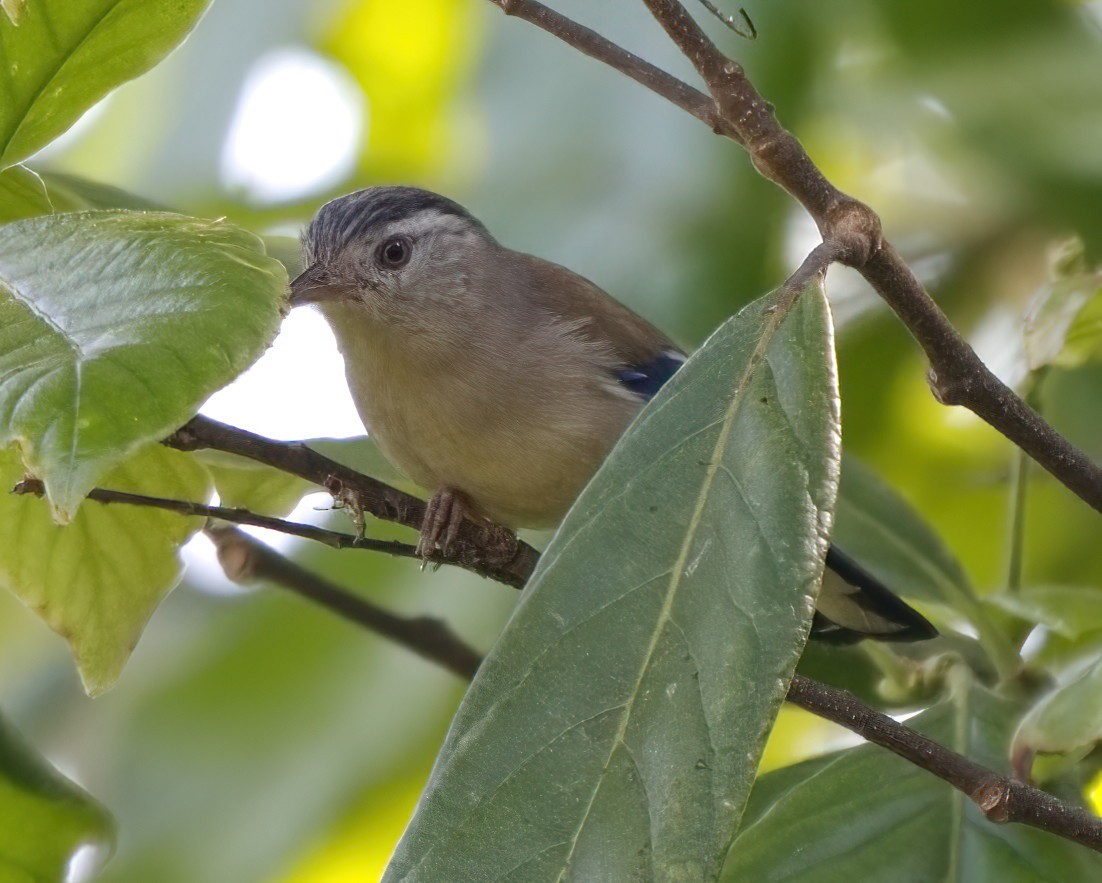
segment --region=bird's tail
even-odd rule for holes
[[[929,621],[894,594],[853,560],[832,545],[826,555],[826,568],[811,631],[811,638],[831,644],[851,644],[866,638],[883,641],[912,642],[936,637],[939,633]]]

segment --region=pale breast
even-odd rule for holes
[[[636,400],[617,391],[593,346],[560,333],[560,329],[505,347],[473,349],[422,357],[389,341],[373,346],[362,337],[340,341],[349,382],[361,418],[393,463],[430,492],[446,486],[464,492],[485,515],[514,527],[550,527],[556,524],[598,467],[640,405]]]

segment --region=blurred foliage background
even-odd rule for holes
[[[563,263],[589,277],[691,347],[745,302],[778,284],[815,242],[814,231],[789,198],[758,177],[740,150],[642,89],[481,0],[216,0],[196,31],[164,64],[111,96],[31,164],[113,185],[190,214],[227,218],[260,231],[293,235],[326,198],[372,183],[406,182],[441,190],[467,205],[504,243]],[[463,688],[455,678],[277,590],[244,592],[230,586],[197,548],[186,581],[159,610],[115,691],[94,701],[84,697],[64,643],[7,594],[0,594],[0,708],[53,762],[108,806],[120,823],[120,846],[101,878],[108,881],[359,881],[380,872],[418,794]],[[752,43],[709,23],[834,183],[880,211],[886,230],[983,358],[1009,383],[1026,384],[1050,421],[1102,460],[1102,366],[1090,360],[1029,377],[1023,346],[1023,315],[1051,281],[1056,246],[1078,233],[1091,259],[1102,245],[1102,4],[1025,0],[820,3],[815,0],[751,0],[744,5],[759,33]],[[1004,589],[1010,565],[1009,506],[1016,451],[968,412],[937,406],[926,387],[924,361],[902,328],[856,276],[835,268],[829,286],[838,321],[845,449],[874,467],[933,524],[983,594]],[[309,566],[398,610],[444,616],[477,647],[488,648],[515,600],[512,591],[450,569],[427,575],[408,563],[295,545],[288,550]],[[1102,587],[1097,515],[1035,468],[1028,471],[1021,584]],[[296,386],[258,380],[223,418],[264,431],[265,415],[343,383],[324,337],[290,353]],[[563,0],[554,6],[688,80],[692,74],[639,2]],[[808,716],[785,710],[765,759],[772,768],[840,744],[838,733]],[[1060,653],[1059,641],[1039,630],[1026,646],[1033,654]],[[298,422],[293,433],[305,437],[333,431]]]

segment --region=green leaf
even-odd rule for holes
[[[901,497],[871,470],[855,458],[846,455],[843,461],[833,540],[895,592],[908,599],[941,605],[953,613],[966,616],[977,628],[981,642],[1001,671],[1010,671],[1016,667],[1016,655],[1003,634],[990,620],[977,598],[960,563],[924,519]]]
[[[157,212],[172,212],[170,207],[126,191],[120,188],[87,179],[79,176],[56,172],[42,172],[38,174],[44,182],[54,204],[54,211],[118,209]],[[72,205],[72,209],[63,208],[58,205],[59,200],[65,204]]]
[[[900,594],[919,601],[941,603],[955,610],[976,600],[962,566],[926,521],[895,491],[878,477],[875,472],[854,457],[847,455],[843,460],[833,539],[852,556],[858,559],[876,576]]]
[[[221,451],[204,450],[196,452],[196,458],[205,466],[212,477],[221,506],[247,509],[255,513],[278,517],[284,517],[291,512],[305,495],[317,489],[316,485],[306,480],[250,459]]]
[[[1092,586],[1041,586],[1026,586],[1017,593],[1002,593],[987,597],[986,601],[1027,622],[1041,624],[1070,639],[1074,640],[1090,632],[1102,629],[1102,590]]]
[[[870,880],[955,881],[1006,880],[1021,881],[1091,881],[1102,875],[1102,856],[1059,837],[1020,825],[997,825],[987,820],[970,799],[937,778],[878,746],[867,745],[798,764],[763,776],[755,786],[739,833],[721,878],[728,881],[842,883]],[[1007,773],[1007,735],[1021,709],[975,684],[960,667],[950,697],[907,722],[909,726],[988,767]]]
[[[0,0],[0,8],[5,13],[12,24],[18,26],[22,20],[22,16],[27,0]]]
[[[1096,275],[1093,280],[1095,286],[1092,295],[1077,313],[1068,327],[1064,347],[1055,363],[1065,367],[1077,367],[1086,363],[1102,359],[1102,276]]]
[[[1102,739],[1102,702],[1098,701],[1102,693],[1102,658],[1084,666],[1080,665],[1059,685],[1041,697],[1023,718],[1013,740],[1013,751],[1015,755],[1025,750],[1043,753],[1067,753],[1092,746]]]
[[[44,182],[39,175],[20,165],[0,172],[0,224],[54,212],[55,208]],[[59,210],[71,210],[79,206],[64,205]]]
[[[1074,239],[1064,243],[1056,258],[1048,284],[1033,301],[1025,317],[1024,339],[1027,364],[1032,372],[1050,365],[1075,367],[1102,357],[1102,273],[1089,269],[1085,260],[1082,241]]]
[[[831,328],[822,289],[812,285],[796,299],[782,292],[757,300],[720,328],[644,410],[566,517],[507,627],[463,701],[419,806],[387,872],[387,880],[549,879],[602,880],[699,880],[715,874],[737,824],[764,744],[803,645],[819,581],[837,474],[838,417]]]
[[[277,332],[287,279],[281,264],[265,256],[259,239],[231,225],[168,214],[90,212],[29,219],[0,227],[0,445],[18,442],[27,468],[44,481],[58,520],[68,519],[91,488],[108,471],[146,443],[160,439],[188,420],[211,393],[227,383],[257,359]]]
[[[0,879],[8,883],[32,883],[67,879],[68,864],[77,849],[86,845],[96,847],[106,852],[114,846],[114,824],[109,814],[84,791],[62,775],[33,750],[13,728],[0,716]]]
[[[64,528],[53,523],[46,502],[30,495],[15,495],[5,492],[24,476],[17,452],[0,450],[0,584],[13,592],[71,645],[86,691],[92,696],[104,691],[114,683],[155,607],[177,582],[181,573],[177,550],[202,524],[202,519],[187,518],[172,512],[123,504],[87,503]],[[205,502],[211,495],[210,479],[203,468],[190,456],[153,444],[108,475],[102,484],[107,488],[181,500]]]
[[[149,70],[186,36],[209,4],[209,0],[35,0],[24,7],[18,24],[0,17],[0,53],[6,73],[0,80],[0,170],[31,156],[71,126],[85,111],[119,85]]]
[[[79,177],[55,173],[38,173],[24,166],[15,166],[0,173],[0,224],[43,215],[98,209],[130,209],[144,211],[160,211],[163,207],[117,188],[88,181]]]

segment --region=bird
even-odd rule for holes
[[[593,283],[563,266],[504,247],[464,206],[435,192],[408,186],[372,186],[324,203],[302,233],[303,270],[291,283],[290,306],[316,305],[328,323],[344,360],[348,385],[360,418],[389,460],[431,493],[417,550],[424,557],[450,549],[465,518],[517,528],[555,528],[638,411],[686,361],[686,353],[662,332]],[[845,645],[867,637],[887,641],[917,641],[937,636],[934,626],[846,554],[831,545],[811,635],[822,641]]]

